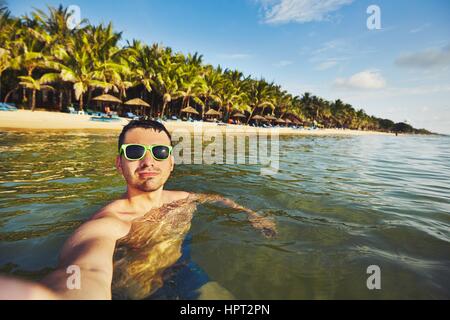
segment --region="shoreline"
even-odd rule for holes
[[[102,130],[119,131],[131,120],[124,118],[110,123],[93,121],[90,120],[91,116],[71,114],[59,112],[39,111],[20,110],[16,111],[0,111],[0,130],[53,130],[51,131],[59,130],[64,131],[69,130],[104,131]],[[279,135],[298,136],[325,136],[339,135],[343,136],[366,135],[395,135],[394,133],[390,133],[375,131],[365,131],[345,129],[318,129],[310,130],[306,129],[278,128],[259,128],[241,125],[233,125],[229,124],[220,126],[214,123],[202,122],[189,122],[165,121],[164,124],[171,133],[176,130],[194,132],[223,132],[236,134],[257,133],[269,133],[274,129]]]

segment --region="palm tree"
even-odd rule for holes
[[[89,53],[87,49],[86,49],[87,37],[86,33],[80,33],[79,36],[71,39],[71,46],[69,46],[69,50],[59,47],[57,51],[57,57],[60,62],[53,64],[54,68],[60,71],[60,76],[62,80],[73,84],[73,89],[75,93],[75,97],[79,102],[79,110],[83,111],[83,94],[90,88],[99,88],[106,89],[111,88],[111,84],[102,79],[103,75],[94,66],[97,64],[96,57]]]
[[[60,62],[55,56],[60,47],[62,47],[69,51],[72,42],[71,39],[77,35],[81,26],[87,23],[87,19],[83,19],[80,23],[77,29],[71,29],[68,24],[71,14],[68,9],[60,5],[57,9],[48,5],[48,14],[42,10],[36,9],[31,13],[31,18],[27,18],[28,20],[32,20],[34,26],[30,31],[34,37],[44,44],[44,50],[46,53],[46,60],[43,65],[52,69],[51,62]],[[64,82],[60,81],[55,84],[59,92],[59,109],[62,110],[63,93],[66,86]]]
[[[300,100],[302,105],[304,109],[305,115],[306,113],[309,117],[310,116],[311,110],[311,106],[312,102],[311,95],[309,92],[305,92],[301,98]]]
[[[161,117],[164,117],[165,115],[167,105],[173,100],[180,98],[182,96],[179,87],[179,80],[180,66],[176,60],[172,58],[171,53],[167,51],[165,55],[158,61],[158,65],[156,77],[154,86],[156,90],[162,97],[162,104]]]
[[[137,40],[133,40],[132,45],[128,44],[128,47],[124,50],[126,50],[125,60],[127,60],[129,64],[129,68],[133,70],[133,86],[141,85],[148,91],[146,92],[151,92],[153,83],[156,76],[154,60],[155,53],[154,55],[155,50],[148,46],[143,44]]]
[[[13,58],[10,49],[12,40],[12,34],[14,34],[14,30],[13,21],[10,17],[10,13],[7,9],[4,3],[0,3],[0,64],[0,102],[1,100],[1,77],[4,71],[8,69],[12,66],[12,60]]]
[[[220,66],[215,69],[210,65],[205,67],[205,75],[204,79],[205,81],[205,85],[203,93],[204,101],[204,106],[202,106],[201,116],[203,120],[205,111],[208,111],[209,107],[209,98],[220,105],[222,104],[222,100],[219,95],[223,87],[224,80]]]
[[[10,68],[11,66],[11,62],[12,58],[9,50],[2,48],[0,48],[0,102],[1,100],[1,77],[4,71]]]
[[[17,31],[17,38],[14,42],[14,46],[16,49],[16,56],[12,62],[11,67],[17,70],[25,71],[26,76],[33,78],[33,71],[42,65],[46,58],[45,52],[43,51],[44,45],[40,40],[38,35],[45,36],[41,34],[35,25],[35,23],[27,17],[24,17],[24,23],[20,25]],[[23,99],[25,103],[27,100],[26,87],[22,85],[23,89]]]
[[[320,122],[328,127],[330,127],[332,118],[332,113],[331,106],[329,101],[323,101],[323,105],[322,105]]]
[[[71,12],[66,8],[61,5],[57,8],[50,6],[47,7],[49,13],[47,13],[42,10],[36,9],[32,14],[33,20],[35,20],[43,30],[45,30],[48,34],[52,36],[52,41],[48,45],[66,45],[69,38],[74,36],[78,29],[83,25],[87,23],[87,19],[82,19],[79,24],[78,28],[70,28],[68,23],[71,16]]]
[[[196,55],[192,56],[189,54],[185,61],[185,64],[181,66],[180,70],[179,79],[179,93],[182,98],[182,103],[179,115],[181,115],[181,109],[185,108],[190,106],[190,99],[192,99],[198,104],[203,106],[204,102],[199,97],[205,92],[206,84],[202,73],[200,72],[199,59]]]
[[[20,85],[32,91],[31,111],[34,111],[36,104],[36,92],[46,89],[49,90],[55,90],[50,86],[46,83],[54,82],[59,79],[59,73],[48,73],[44,75],[39,79],[35,79],[30,76],[19,76],[20,81],[21,79]]]
[[[239,110],[244,111],[251,112],[247,91],[249,87],[250,77],[245,78],[242,72],[235,70],[226,69],[224,72],[224,81],[221,92],[222,96],[221,98],[222,102],[221,109],[223,104],[225,107],[225,113],[224,120],[227,121],[233,108]]]
[[[258,80],[254,80],[249,80],[249,85],[247,93],[249,104],[251,108],[250,116],[247,120],[247,125],[258,108],[264,108],[268,106],[274,109],[274,99],[272,93],[271,95],[272,84],[268,84],[264,79]]]
[[[280,114],[280,118],[283,118],[288,112],[290,113],[294,113],[294,103],[293,101],[298,97],[292,97],[292,95],[288,93],[284,90],[281,90],[281,87],[278,86],[275,95],[275,105],[277,110]]]

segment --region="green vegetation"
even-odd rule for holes
[[[227,121],[232,114],[239,112],[246,116],[246,124],[255,115],[265,116],[270,115],[302,124],[365,130],[393,131],[413,133],[430,133],[424,129],[418,130],[406,124],[396,124],[389,120],[367,115],[362,109],[358,110],[340,100],[328,101],[307,92],[298,97],[286,92],[280,86],[262,79],[254,79],[236,70],[231,70],[204,64],[202,56],[197,53],[185,55],[158,44],[148,45],[136,40],[120,45],[121,33],[114,30],[111,24],[94,26],[83,20],[78,28],[70,29],[67,24],[70,14],[62,5],[57,8],[49,7],[47,12],[36,10],[29,15],[18,18],[12,17],[4,5],[0,10],[0,76],[1,80],[0,99],[6,102],[13,101],[33,110],[38,106],[60,110],[76,101],[80,110],[91,107],[91,98],[103,93],[111,93],[123,100],[140,97],[152,106],[146,112],[148,116],[161,117],[181,114],[181,109],[191,106],[199,112],[201,117],[211,108],[221,112],[223,121]]]

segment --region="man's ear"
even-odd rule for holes
[[[170,171],[172,172],[173,171],[175,162],[174,157],[173,155],[170,156],[171,162],[171,167]]]
[[[116,168],[119,173],[123,175],[123,171],[121,161],[121,155],[117,155],[116,157],[116,161],[115,162]]]

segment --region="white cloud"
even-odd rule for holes
[[[348,44],[346,40],[342,39],[333,39],[335,40],[328,41],[322,44],[322,46],[312,52],[313,55],[317,55],[326,53],[330,51],[343,51],[347,49],[348,49]]]
[[[273,24],[282,23],[295,22],[302,23],[314,21],[322,21],[327,19],[330,17],[330,13],[339,10],[342,6],[347,5],[353,2],[353,0],[258,0],[262,5],[265,17],[264,22]]]
[[[243,59],[247,59],[251,57],[252,56],[248,54],[238,53],[234,53],[232,54],[219,54],[218,56],[219,58],[228,59],[232,59],[236,60]]]
[[[334,81],[334,85],[337,87],[351,89],[380,89],[386,87],[386,82],[380,73],[376,70],[367,70],[360,72],[353,75],[348,78],[338,78]]]
[[[429,48],[424,51],[415,53],[404,54],[395,60],[395,64],[401,67],[414,68],[427,69],[450,66],[450,44],[446,46],[441,48]]]
[[[321,62],[316,68],[316,70],[323,71],[331,68],[337,65],[337,61],[335,60],[326,60],[328,61]]]
[[[411,30],[410,29],[410,33],[417,33],[422,31],[426,29],[432,25],[428,23],[427,23],[425,24],[424,24],[418,27],[419,28],[415,28]]]
[[[294,62],[287,60],[282,60],[276,63],[274,63],[274,66],[279,67],[284,67],[292,64]]]

